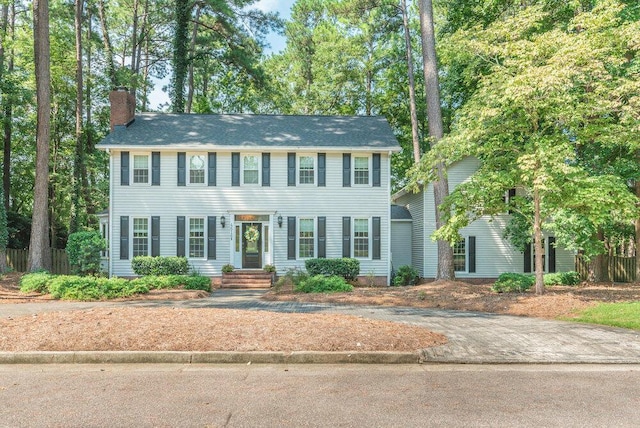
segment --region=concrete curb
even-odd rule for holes
[[[305,351],[291,352],[204,352],[178,351],[93,351],[35,352],[0,352],[0,364],[137,364],[159,363],[168,364],[245,364],[249,363],[264,364],[342,364],[346,363],[363,364],[418,364],[421,360],[419,352],[309,352]]]

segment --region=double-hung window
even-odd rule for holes
[[[313,258],[315,255],[315,223],[314,219],[310,218],[301,218],[299,221],[299,239],[298,243],[299,253],[299,258]]]
[[[133,256],[145,256],[149,255],[149,223],[148,218],[133,218],[133,238],[132,242],[133,248]]]
[[[466,272],[466,239],[463,239],[455,243],[453,247],[453,256],[454,270],[457,272]]]
[[[133,155],[133,183],[137,183],[144,184],[149,183],[149,155]]]
[[[243,170],[243,184],[259,184],[259,159],[257,155],[244,155],[242,164]]]
[[[354,257],[359,258],[369,258],[369,219],[357,219],[357,218],[353,220],[353,250]]]
[[[315,180],[315,166],[314,157],[310,156],[299,156],[299,184],[314,184]]]
[[[189,157],[189,184],[205,184],[205,155],[193,155]]]
[[[354,159],[354,184],[359,185],[369,185],[369,157],[364,157],[356,156],[352,159]]]
[[[189,258],[203,258],[205,255],[205,222],[204,218],[189,218]]]

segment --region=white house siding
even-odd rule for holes
[[[476,241],[475,258],[476,272],[468,272],[469,264],[469,250],[466,256],[465,271],[456,272],[456,278],[495,278],[505,272],[524,272],[524,255],[502,238],[504,228],[508,221],[508,214],[493,218],[487,217],[480,218],[461,230],[460,233],[467,243],[469,237],[474,236]],[[435,230],[435,207],[433,197],[433,187],[430,182],[423,191],[417,194],[408,194],[400,196],[396,201],[397,204],[407,206],[414,219],[414,253],[422,256],[422,260],[413,266],[419,271],[421,276],[427,278],[435,278],[437,271],[437,244],[430,238]],[[468,157],[452,165],[447,171],[450,190],[467,180],[479,166],[479,161],[473,157]],[[574,253],[561,248],[556,248],[556,272],[569,271],[574,269]],[[416,235],[416,229],[422,229],[423,236]],[[416,201],[422,202],[422,211],[417,205]],[[415,243],[421,239],[422,249]],[[548,240],[546,239],[547,249],[545,254],[548,254]],[[422,221],[417,220],[422,216]]]
[[[291,268],[304,266],[304,260],[287,260],[287,217],[326,217],[326,254],[327,258],[342,257],[342,217],[381,218],[381,260],[361,259],[361,274],[387,277],[389,267],[389,153],[381,153],[381,187],[353,185],[349,187],[342,187],[342,152],[318,151],[326,154],[326,188],[315,185],[298,185],[294,187],[287,185],[287,152],[271,151],[270,186],[231,186],[231,151],[217,151],[217,186],[197,185],[177,186],[177,150],[158,149],[161,153],[160,186],[133,184],[124,187],[120,183],[120,151],[111,150],[112,162],[111,184],[112,188],[111,211],[111,275],[131,276],[131,251],[129,260],[119,260],[120,216],[130,216],[129,237],[131,249],[132,218],[160,216],[160,256],[176,256],[177,216],[193,217],[217,216],[217,260],[189,259],[191,265],[203,275],[220,276],[222,266],[232,262],[232,236],[235,214],[269,214],[271,219],[270,230],[272,237],[272,262],[281,274]],[[150,154],[150,151],[129,150],[131,166],[134,154]],[[241,153],[260,154],[269,150],[241,151]],[[226,228],[221,228],[219,218],[226,217]],[[278,215],[283,217],[282,228],[277,225]],[[193,152],[187,151],[187,157]]]
[[[413,219],[412,226],[411,255],[411,264],[418,272],[421,277],[424,277],[424,265],[425,237],[429,238],[424,226],[424,212],[425,208],[423,191],[418,193],[408,193],[399,198],[396,202],[399,205],[405,206],[410,212]]]
[[[395,271],[401,266],[406,265],[412,265],[412,231],[413,221],[409,220],[391,220],[391,244],[392,266]]]

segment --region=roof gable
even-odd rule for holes
[[[366,116],[313,116],[236,114],[214,115],[143,113],[136,116],[135,121],[126,127],[121,127],[107,136],[98,146],[102,148],[125,148],[148,147],[157,148],[168,147],[196,149],[216,147],[229,148],[252,148],[263,147],[287,149],[314,148],[339,149],[363,149],[381,151],[399,151],[400,147],[386,119],[382,117]]]

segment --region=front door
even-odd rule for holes
[[[262,236],[261,231],[262,227],[262,223],[242,223],[242,267],[250,269],[258,269],[262,267]]]

